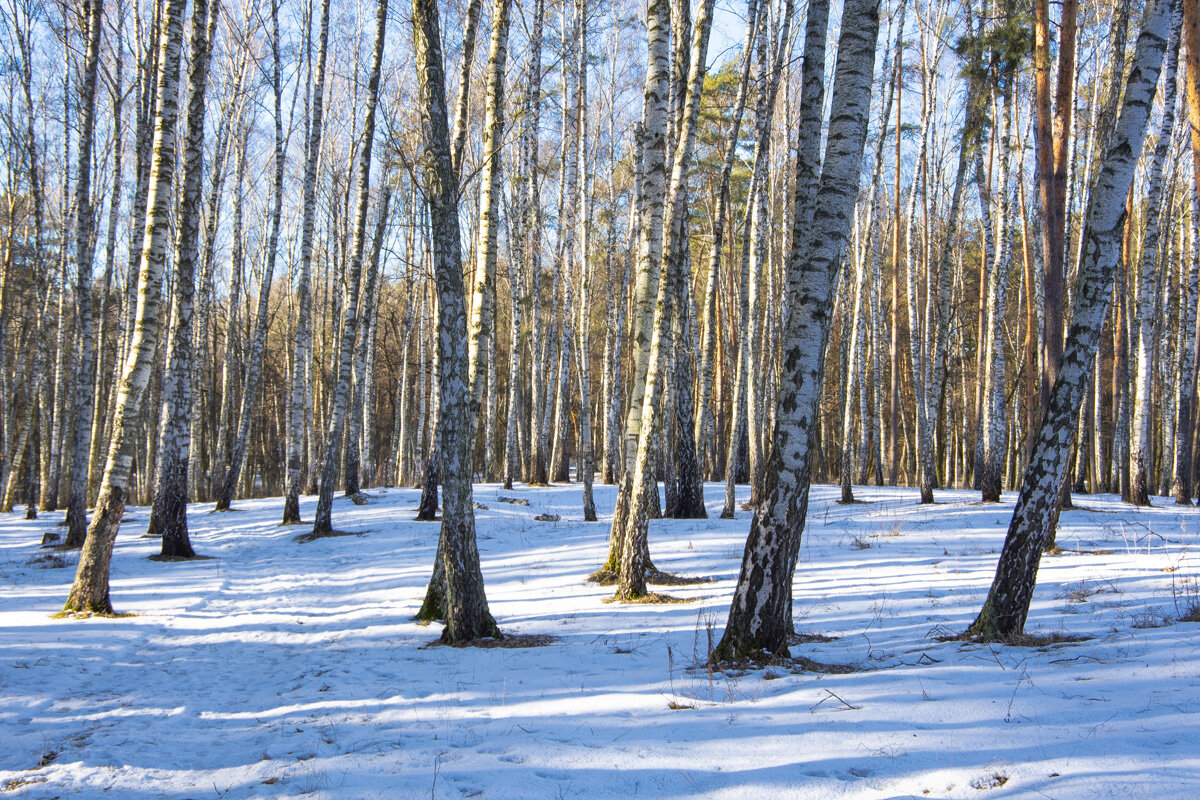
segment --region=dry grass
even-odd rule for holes
[[[1006,775],[999,773],[994,774],[977,778],[970,781],[970,786],[978,790],[986,790],[1003,787],[1007,783],[1009,779]]]
[[[363,536],[366,531],[353,532],[333,530],[326,532],[311,532],[294,537],[292,540],[298,543],[307,543],[327,538],[348,537],[352,536],[359,537]]]
[[[214,560],[213,556],[200,555],[186,556],[163,556],[159,553],[154,555],[148,556],[148,560],[158,562],[169,563]]]
[[[656,570],[647,571],[646,582],[651,584],[669,586],[682,586],[697,585],[715,582],[715,578],[700,576],[682,576]],[[586,581],[592,583],[596,583],[602,586],[611,586],[619,584],[620,576],[616,571],[602,569],[594,572],[587,576]]]
[[[715,582],[714,578],[699,576],[682,576],[657,570],[648,571],[646,578],[647,582],[658,585],[677,586],[697,585]]]
[[[642,604],[654,605],[659,604],[688,604],[698,602],[703,598],[682,598],[675,596],[652,592],[649,592],[634,598],[628,599],[615,595],[604,600],[605,603]]]
[[[428,648],[448,646],[458,648],[471,647],[485,649],[524,649],[548,646],[558,642],[559,638],[551,635],[531,634],[507,634],[498,638],[486,637],[459,644],[448,644],[439,639],[424,646]]]
[[[53,569],[62,568],[68,566],[67,560],[62,556],[55,553],[44,553],[33,556],[27,563],[31,566],[40,569]]]

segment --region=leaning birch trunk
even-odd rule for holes
[[[823,351],[828,335],[830,307],[842,253],[849,235],[859,180],[869,112],[878,20],[878,0],[847,0],[838,48],[826,156],[815,195],[816,162],[805,161],[814,151],[805,147],[807,135],[820,130],[824,79],[822,58],[806,59],[800,129],[801,150],[797,165],[795,225],[788,268],[789,315],[783,342],[783,369],[763,501],[754,514],[724,636],[710,657],[715,662],[786,653],[791,627],[791,585],[807,510],[813,441],[821,391]],[[828,8],[827,0],[815,0],[810,6],[805,53],[823,52]]]
[[[92,311],[92,278],[94,211],[91,200],[91,163],[94,139],[95,101],[103,7],[103,0],[85,0],[84,6],[87,20],[87,45],[80,101],[79,138],[76,185],[75,250],[77,273],[76,293],[80,346],[75,392],[74,444],[69,461],[69,488],[67,506],[68,533],[65,544],[72,547],[80,547],[86,535],[87,464],[92,431],[93,397],[96,380],[97,320]]]
[[[96,338],[93,392],[92,429],[89,434],[90,447],[88,454],[86,487],[88,498],[94,490],[98,479],[97,475],[107,406],[106,349],[103,345],[108,337],[108,316],[106,312],[115,271],[118,215],[115,211],[119,209],[122,187],[124,143],[123,108],[124,94],[121,77],[117,77],[112,84],[113,148],[113,173],[109,206],[110,210],[106,238],[106,263],[98,309],[99,318]],[[114,75],[121,76],[124,64],[123,26],[118,25],[117,52]],[[0,442],[0,462],[3,462],[3,444]],[[0,339],[4,338],[3,325],[0,322]],[[0,346],[0,363],[3,363],[2,346]],[[0,380],[0,390],[5,384]],[[0,478],[0,489],[4,482]]]
[[[275,133],[274,166],[272,207],[265,249],[266,257],[259,292],[258,304],[250,351],[246,361],[245,381],[237,431],[231,451],[230,461],[215,506],[216,511],[229,511],[245,461],[261,377],[269,315],[270,290],[277,259],[284,186],[283,181],[285,156],[284,145],[282,99],[282,80],[280,64],[280,33],[277,21],[272,32],[273,84]],[[278,0],[272,3],[272,16],[278,16]]]
[[[312,350],[311,278],[316,210],[316,196],[317,169],[323,130],[324,92],[330,0],[322,0],[322,6],[316,70],[312,92],[313,100],[311,118],[308,123],[303,191],[299,275],[297,285],[297,320],[295,350],[293,354],[289,403],[289,421],[287,449],[287,474],[282,524],[300,524],[299,499],[303,478],[305,434],[305,395],[308,382],[306,376]]]
[[[676,238],[684,234],[683,223],[687,179],[700,109],[701,94],[705,74],[714,0],[706,0],[700,6],[695,24],[686,98],[684,102],[683,123],[673,161],[670,191],[663,226],[663,241],[659,256],[669,273],[659,281],[641,417],[641,425],[629,500],[629,513],[620,537],[622,543],[618,597],[629,602],[646,595],[646,574],[651,568],[647,539],[648,522],[651,510],[649,492],[657,493],[652,461],[655,413],[668,376],[663,369],[663,340],[668,336],[672,307],[679,293],[678,286],[686,279],[676,274],[683,269],[683,259],[668,256],[676,249]]]
[[[1155,344],[1156,299],[1158,250],[1163,213],[1162,209],[1164,170],[1170,150],[1175,118],[1176,82],[1182,9],[1180,0],[1172,0],[1173,9],[1164,76],[1163,113],[1156,145],[1148,177],[1146,227],[1143,237],[1136,309],[1137,345],[1136,379],[1132,422],[1131,465],[1131,494],[1134,505],[1149,506],[1153,412],[1151,386]]]
[[[467,328],[458,211],[458,183],[451,152],[447,121],[444,79],[437,0],[414,0],[412,13],[423,145],[422,161],[432,226],[433,262],[437,286],[439,321],[438,327],[440,418],[443,477],[443,518],[439,547],[444,569],[446,625],[441,638],[444,643],[462,645],[486,637],[501,637],[485,597],[475,533],[472,494],[472,449],[468,373]]]
[[[470,106],[470,88],[474,64],[474,52],[482,6],[482,0],[468,0],[463,22],[462,52],[455,112],[451,133],[452,163],[456,177],[461,175],[462,161],[467,138]]]
[[[1044,542],[1075,441],[1075,429],[1108,310],[1125,218],[1125,203],[1143,144],[1168,37],[1171,0],[1151,0],[1146,7],[1119,118],[1088,204],[1084,242],[1068,335],[1058,376],[1051,391],[1049,403],[1041,421],[991,589],[978,616],[964,635],[990,640],[1007,640],[1022,636],[1030,606]]]
[[[643,108],[641,126],[641,192],[637,200],[639,211],[638,259],[633,292],[634,309],[632,322],[630,390],[625,418],[621,476],[609,540],[609,555],[601,573],[619,572],[625,544],[640,434],[643,428],[642,419],[656,303],[660,281],[660,261],[663,232],[663,206],[666,183],[666,139],[669,92],[669,53],[670,9],[668,0],[649,0],[646,15],[647,37],[647,66],[643,95]]]
[[[198,259],[200,212],[204,148],[205,99],[211,45],[219,14],[219,0],[215,0],[210,8],[208,0],[193,0],[192,34],[181,204],[178,208],[171,318],[165,379],[173,384],[172,390],[164,393],[163,424],[160,436],[159,484],[156,488],[151,526],[162,536],[160,558],[194,558],[187,527],[187,504],[189,497],[188,470],[191,427],[193,368],[192,337],[196,263]]]
[[[867,434],[873,422],[879,428],[881,413],[871,417],[865,403],[867,385],[860,374],[865,368],[865,355],[857,356],[866,346],[866,314],[870,315],[871,348],[874,374],[882,376],[879,342],[881,338],[881,324],[879,310],[879,288],[881,281],[880,225],[875,222],[880,209],[879,184],[883,174],[883,154],[887,137],[881,135],[875,146],[871,181],[865,195],[867,206],[865,230],[872,243],[855,250],[856,278],[860,293],[855,295],[851,342],[852,354],[847,357],[847,380],[842,425],[843,434],[841,487],[843,504],[853,502],[851,465],[855,457],[851,438],[853,418],[852,384],[858,385],[860,398],[860,443],[858,460],[864,483],[869,453]],[[896,41],[885,53],[880,89],[884,98],[880,127],[881,132],[886,130],[896,93],[889,89],[896,86],[901,74],[907,0],[901,0],[896,22]],[[871,282],[868,290],[865,262],[867,248],[871,251]],[[882,484],[883,450],[876,465],[877,483]],[[952,203],[950,229],[946,240],[953,239],[954,207]],[[861,308],[863,292],[867,292],[867,308]],[[875,392],[877,411],[881,392]]]
[[[479,237],[471,302],[469,354],[469,385],[471,389],[471,418],[474,431],[482,408],[488,364],[488,342],[492,339],[495,313],[495,290],[498,243],[498,219],[502,172],[501,155],[504,125],[504,85],[512,0],[493,0],[492,27],[487,73],[479,216]],[[491,472],[492,463],[484,463],[485,472]],[[484,450],[490,452],[490,445]]]
[[[366,232],[370,173],[381,68],[385,41],[388,0],[379,0],[376,21],[376,33],[368,83],[366,113],[363,129],[363,138],[357,166],[357,195],[350,257],[343,283],[344,299],[341,340],[337,364],[338,368],[325,439],[325,447],[312,535],[317,536],[332,534],[332,503],[338,458],[346,420],[356,336],[359,325],[359,300]]]
[[[181,0],[166,0],[162,15],[163,36],[160,41],[158,98],[147,208],[138,281],[138,302],[130,350],[123,366],[107,460],[95,513],[80,555],[75,578],[63,612],[113,614],[109,590],[109,567],[126,500],[132,461],[132,445],[158,342],[161,283],[168,245],[176,144],[175,126],[178,109],[178,89],[185,3]]]
[[[667,487],[669,513],[677,518],[703,518],[707,516],[703,493],[703,476],[696,435],[697,419],[693,392],[694,374],[692,356],[693,344],[691,276],[688,242],[687,171],[689,164],[683,163],[684,182],[677,186],[673,178],[662,263],[667,264],[671,309],[669,349],[674,355],[671,382],[665,389],[667,411],[674,410],[674,417],[663,422],[673,422],[674,434],[663,443],[673,449],[674,475],[669,475],[676,483]],[[701,91],[702,83],[687,85],[680,109],[680,139],[677,150],[689,159],[691,143],[686,140],[693,134],[694,126],[688,116],[688,102]],[[748,73],[756,12],[749,19],[742,81],[740,85],[735,127],[739,127],[748,88]],[[788,0],[784,10],[781,40],[788,40],[794,4]],[[701,366],[703,388],[705,379],[711,392],[711,357]],[[720,270],[710,265],[709,294],[715,299],[715,281]],[[696,32],[712,24],[708,14],[703,12],[696,21]],[[701,348],[701,360],[712,347],[712,335]],[[777,60],[771,80],[777,81],[782,62]],[[713,252],[719,266],[720,244],[717,240]],[[728,181],[728,172],[723,169],[723,183]],[[723,212],[719,212],[722,218],[718,225],[724,227]],[[769,91],[773,98],[775,83]],[[708,313],[710,324],[714,314]],[[686,154],[681,144],[689,148]]]
[[[735,513],[735,482],[740,448],[744,442],[749,457],[753,433],[748,431],[751,415],[750,389],[753,380],[750,352],[754,334],[751,330],[749,314],[753,303],[750,279],[750,246],[757,205],[753,193],[767,191],[762,173],[758,166],[760,155],[767,145],[761,133],[756,143],[755,168],[752,176],[741,258],[741,319],[732,407],[733,421],[727,454],[726,495],[721,518],[733,518]],[[796,240],[798,231],[807,231],[806,218],[810,215],[817,184],[821,139],[820,119],[823,85],[809,83],[808,72],[824,75],[825,40],[828,27],[828,2],[818,2],[807,11],[805,47],[803,62],[805,66],[805,90],[809,92],[802,100],[801,132],[798,138],[795,184],[796,199],[792,238]],[[775,86],[765,85],[759,90],[767,94],[768,100],[759,99],[760,117],[772,112],[782,56],[788,50],[781,46],[777,54],[776,68],[771,78]],[[751,470],[751,504],[761,499],[761,486],[755,488],[753,470]],[[811,114],[807,119],[803,116],[806,110]],[[760,52],[760,61],[765,61]]]

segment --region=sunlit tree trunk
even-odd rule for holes
[[[747,0],[747,26],[741,54],[742,62],[739,84],[717,190],[717,206],[712,228],[713,236],[708,266],[701,325],[699,388],[693,434],[696,444],[698,460],[703,464],[709,464],[715,459],[710,441],[716,434],[712,395],[715,344],[719,333],[717,329],[717,294],[721,279],[721,262],[730,203],[730,184],[749,87],[754,42],[759,23],[759,0]]]
[[[660,274],[663,227],[663,208],[666,186],[667,117],[669,94],[669,55],[670,9],[667,0],[649,0],[647,7],[647,66],[643,94],[643,109],[639,130],[641,181],[637,203],[639,212],[636,272],[634,276],[630,387],[624,427],[623,466],[609,540],[609,556],[603,569],[614,572],[619,571],[625,545],[639,439],[643,426],[644,399]],[[638,560],[648,561],[648,553],[639,554]]]
[[[96,380],[97,320],[92,308],[93,233],[95,218],[91,196],[91,168],[96,110],[96,91],[103,10],[103,0],[84,0],[87,40],[83,77],[80,87],[78,162],[76,172],[75,256],[77,272],[75,299],[78,316],[79,344],[74,409],[74,442],[69,461],[69,489],[67,507],[68,534],[64,544],[74,547],[81,546],[86,535],[87,465],[92,430],[93,400]],[[103,297],[99,312],[103,314]],[[5,367],[0,358],[0,370]]]
[[[107,460],[99,498],[78,563],[75,579],[64,607],[65,612],[113,614],[109,590],[109,566],[126,501],[132,458],[131,445],[158,343],[161,284],[168,243],[176,144],[175,126],[178,109],[178,89],[183,28],[184,4],[181,0],[166,0],[163,10],[159,62],[158,95],[146,220],[138,281],[138,298],[135,325],[128,356],[123,366]]]
[[[663,222],[662,241],[659,258],[668,272],[659,282],[655,307],[639,437],[629,501],[628,518],[621,533],[620,580],[617,596],[626,600],[636,600],[646,593],[646,573],[651,567],[647,539],[648,520],[651,514],[650,491],[657,497],[657,487],[653,477],[653,442],[656,408],[669,375],[665,370],[662,342],[667,335],[674,302],[681,293],[683,258],[669,258],[676,246],[675,238],[684,235],[683,220],[685,212],[686,186],[699,114],[713,10],[713,0],[705,0],[700,6],[695,23],[683,116],[673,161],[670,188]],[[618,530],[614,516],[614,533]]]
[[[352,248],[343,283],[344,293],[341,340],[336,363],[337,369],[330,414],[326,430],[324,457],[320,477],[317,508],[315,513],[313,535],[324,535],[332,532],[332,503],[338,458],[347,416],[355,345],[360,326],[360,295],[363,259],[365,246],[370,184],[370,175],[382,59],[385,42],[388,0],[379,0],[377,8],[375,38],[368,82],[366,111],[356,172],[357,194],[354,212]]]
[[[283,123],[283,81],[280,60],[280,35],[278,23],[274,22],[272,31],[271,48],[273,64],[272,83],[274,102],[274,164],[272,190],[272,203],[265,246],[265,258],[252,337],[246,360],[245,378],[236,435],[231,448],[229,463],[214,509],[220,511],[229,509],[241,478],[248,450],[250,433],[257,402],[262,373],[269,316],[270,291],[277,260],[279,235],[283,202],[283,179],[285,158]],[[272,18],[277,17],[279,0],[272,0]]]
[[[1174,129],[1180,32],[1182,21],[1181,0],[1169,0],[1173,7],[1170,32],[1164,69],[1163,114],[1148,177],[1146,226],[1142,243],[1136,308],[1137,352],[1135,391],[1132,420],[1131,469],[1131,492],[1133,504],[1143,506],[1150,506],[1152,419],[1152,372],[1154,363],[1158,260],[1161,225],[1166,212],[1162,208],[1164,196],[1164,175]]]
[[[299,495],[302,487],[306,420],[305,403],[308,370],[312,350],[311,276],[313,253],[313,242],[317,209],[316,198],[317,169],[324,125],[324,87],[328,44],[329,0],[322,0],[315,75],[312,90],[311,117],[307,120],[306,157],[303,185],[299,272],[296,291],[297,318],[289,400],[289,421],[287,447],[287,473],[282,524],[297,524],[301,522],[299,510]]]
[[[469,384],[472,392],[471,420],[478,420],[482,409],[487,374],[494,367],[487,344],[493,340],[495,320],[495,291],[502,167],[501,160],[505,101],[504,86],[511,7],[511,0],[494,0],[492,12],[492,28],[486,79],[486,100],[484,122],[484,134],[480,183],[479,229],[472,294],[470,300],[470,315]],[[494,467],[485,456],[484,471],[490,474]],[[490,443],[484,453],[491,454]]]

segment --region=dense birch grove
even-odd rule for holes
[[[863,483],[912,486],[914,504],[935,502],[939,488],[974,488],[985,503],[1015,491],[1019,498],[992,590],[969,635],[1005,639],[1021,634],[1041,554],[1053,551],[1058,512],[1083,493],[1113,492],[1142,507],[1158,494],[1184,506],[1196,501],[1200,290],[1200,4],[1197,0],[694,0],[190,0],[0,0],[4,70],[0,71],[0,511],[69,510],[61,547],[82,548],[67,612],[113,613],[107,574],[117,532],[161,536],[163,561],[197,557],[187,537],[188,501],[236,511],[239,498],[282,496],[280,518],[310,537],[337,535],[337,493],[366,504],[377,486],[422,486],[421,518],[437,522],[440,538],[422,617],[447,621],[443,638],[456,644],[504,634],[488,608],[475,541],[472,483],[579,483],[581,520],[611,517],[608,559],[592,574],[626,602],[662,599],[648,587],[675,580],[653,565],[653,518],[704,518],[706,485],[725,483],[723,516],[745,518],[749,538],[718,661],[785,652],[792,629],[791,588],[812,482],[840,482],[845,503]],[[593,482],[619,485],[616,508],[596,508]],[[301,520],[298,498],[319,495],[315,519]],[[153,507],[123,527],[125,505]],[[738,506],[734,488],[748,483],[751,502]]]

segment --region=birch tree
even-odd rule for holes
[[[412,16],[422,134],[422,169],[430,211],[431,236],[438,300],[438,332],[440,414],[443,473],[443,517],[439,547],[445,583],[443,642],[460,646],[485,637],[500,638],[500,632],[490,612],[484,590],[475,535],[472,494],[471,431],[468,372],[466,295],[464,291],[458,211],[458,181],[451,149],[447,119],[441,37],[437,0],[413,0]]]
[[[297,315],[295,348],[292,359],[287,458],[287,478],[282,524],[297,524],[301,522],[299,510],[299,495],[302,488],[306,415],[305,400],[308,369],[312,347],[311,277],[317,205],[316,200],[317,169],[324,124],[324,99],[326,62],[328,46],[330,0],[322,0],[315,75],[313,80],[311,115],[307,121],[307,130],[303,186],[299,273],[296,293]]]
[[[826,0],[810,2],[806,36],[793,240],[788,265],[789,316],[784,339],[783,371],[762,504],[755,510],[725,631],[709,659],[717,662],[786,653],[791,627],[791,585],[806,515],[812,462],[812,441],[821,389],[823,351],[828,334],[830,306],[843,251],[850,233],[867,128],[879,17],[878,0],[849,0],[843,10],[824,163],[818,170],[814,145],[805,139],[822,127],[825,34],[828,6]]]
[[[132,455],[130,449],[158,342],[160,325],[161,285],[169,233],[168,221],[173,190],[176,141],[175,126],[178,108],[179,59],[183,36],[184,0],[165,0],[161,19],[162,31],[159,54],[158,92],[146,216],[138,277],[138,301],[130,348],[122,370],[106,464],[93,519],[81,552],[75,577],[63,612],[109,615],[114,614],[109,592],[109,565],[128,494]]]
[[[1061,365],[1039,428],[991,588],[979,614],[964,635],[989,640],[1007,640],[1021,636],[1029,610],[1045,538],[1075,440],[1075,429],[1109,304],[1125,219],[1124,205],[1142,147],[1169,34],[1172,0],[1150,0],[1146,7],[1119,116],[1088,203],[1082,255]]]
[[[1176,81],[1182,13],[1181,0],[1167,0],[1172,7],[1170,31],[1164,69],[1163,113],[1148,177],[1146,226],[1142,241],[1136,310],[1137,348],[1135,395],[1132,421],[1131,470],[1131,491],[1133,504],[1150,506],[1152,414],[1152,372],[1156,339],[1155,331],[1159,245],[1161,226],[1165,212],[1163,208],[1165,171],[1175,123]]]
[[[103,0],[85,0],[86,40],[84,71],[80,94],[80,126],[75,192],[75,253],[77,276],[75,299],[78,316],[80,350],[75,388],[74,444],[69,463],[69,490],[67,506],[68,535],[64,544],[73,547],[81,546],[86,535],[87,465],[91,442],[94,386],[96,382],[97,320],[92,311],[93,234],[95,219],[91,194],[91,165],[93,154],[96,111],[96,95],[103,10]],[[0,357],[0,370],[5,367]]]
[[[277,261],[283,198],[283,180],[285,160],[285,148],[283,124],[283,80],[282,75],[280,29],[278,18],[280,0],[271,0],[272,28],[270,46],[273,68],[271,77],[274,102],[274,167],[272,189],[272,199],[265,250],[265,261],[259,292],[254,328],[246,363],[244,386],[236,434],[230,452],[230,459],[215,505],[215,511],[229,511],[245,463],[252,421],[258,398],[269,315],[270,292]]]
[[[620,579],[617,596],[625,600],[637,600],[646,594],[646,573],[651,568],[647,541],[647,530],[650,513],[650,491],[657,497],[657,482],[653,479],[652,446],[655,424],[655,411],[667,376],[663,368],[663,340],[667,335],[681,276],[671,273],[683,269],[683,260],[669,258],[676,246],[675,238],[683,235],[686,182],[694,143],[713,12],[713,0],[707,0],[701,4],[696,21],[682,118],[683,126],[679,133],[673,162],[670,190],[663,225],[661,249],[658,257],[669,272],[659,281],[652,325],[652,332],[635,462],[629,499],[628,517],[621,532]],[[614,514],[614,531],[618,521]]]
[[[332,534],[332,503],[338,458],[347,415],[356,338],[360,325],[360,294],[369,200],[370,174],[381,68],[385,42],[388,0],[379,0],[377,7],[375,39],[368,82],[366,112],[362,134],[362,142],[356,169],[357,195],[355,205],[351,251],[343,282],[344,303],[340,349],[337,355],[337,371],[325,441],[324,458],[320,475],[318,503],[314,519],[313,537]]]
[[[193,446],[189,418],[192,412],[193,370],[192,337],[196,263],[198,259],[201,196],[204,146],[205,99],[212,42],[219,13],[219,0],[209,6],[208,0],[193,0],[193,10],[187,116],[185,123],[184,164],[181,180],[182,195],[178,213],[174,264],[175,268],[165,381],[169,383],[162,411],[159,478],[150,527],[162,535],[160,557],[165,559],[192,558],[195,554],[189,540],[187,521],[189,447]]]

